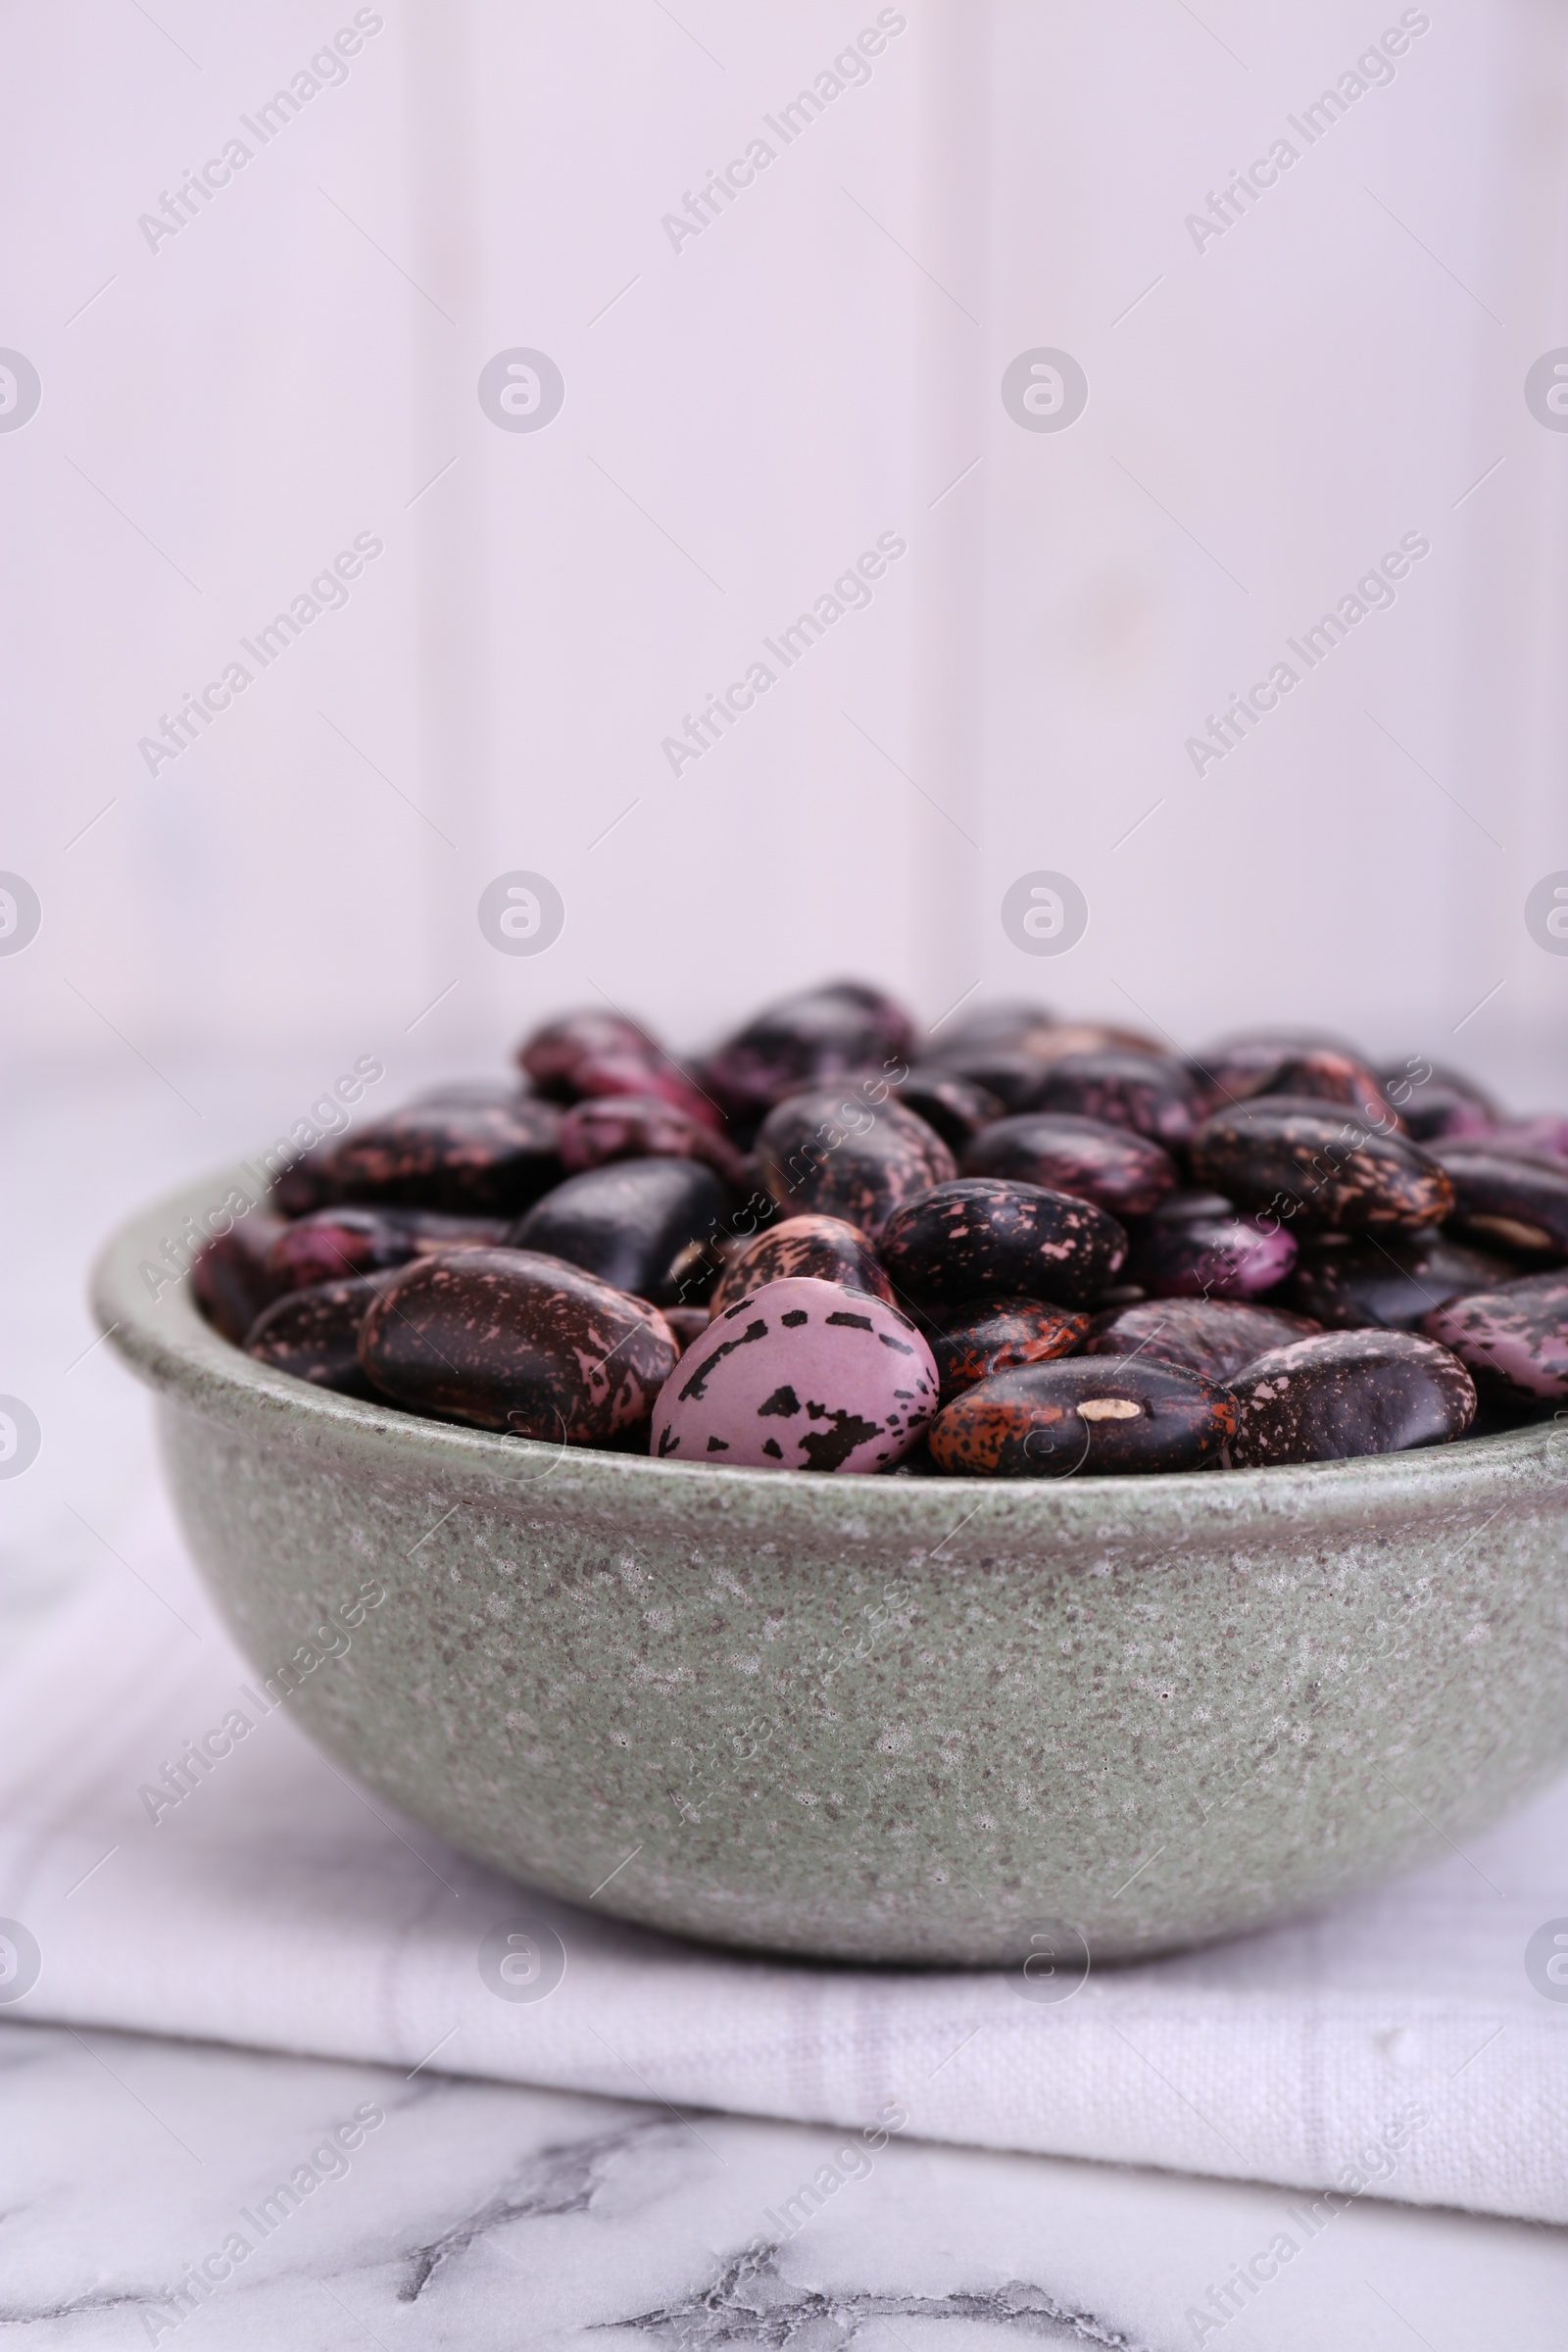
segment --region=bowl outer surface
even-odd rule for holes
[[[609,1909],[647,1925],[743,1946],[867,1961],[1001,1963],[1028,1954],[1036,1930],[1070,1923],[1098,1961],[1134,1956],[1261,1925],[1443,1852],[1568,1761],[1568,1431],[1554,1424],[1413,1454],[1270,1470],[1039,1483],[755,1473],[550,1446],[431,1422],[309,1388],[245,1357],[203,1323],[184,1280],[150,1293],[164,1239],[224,1198],[221,1174],[138,1216],[108,1245],[95,1275],[96,1311],[122,1355],[159,1393],[166,1458],[183,1529],[222,1614],[257,1674],[272,1678],[368,1578],[386,1592],[328,1669],[302,1680],[293,1703],[315,1738],[368,1785],[479,1859],[565,1897]]]

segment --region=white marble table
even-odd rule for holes
[[[800,2193],[845,2143],[829,2131],[644,2106],[156,2039],[13,2025],[0,2029],[5,2128],[0,2141],[0,2323],[25,2352],[120,2352],[152,2341],[200,2352],[315,2352],[351,2346],[503,2348],[778,2346],[796,2352],[961,2352],[1008,2343],[1144,2347],[1152,2352],[1223,2342],[1227,2352],[1559,2352],[1568,2342],[1568,2230],[1360,2201],[1333,2220],[1226,2323],[1200,2327],[1189,2314],[1264,2250],[1303,2201],[1290,2192],[1077,2163],[895,2142],[852,2164],[816,2208]],[[236,2232],[253,2249],[204,2294],[173,2300],[198,2264],[220,2273]],[[290,2206],[274,2192],[316,2155],[320,2181]],[[359,2110],[353,2153],[318,2154]]]

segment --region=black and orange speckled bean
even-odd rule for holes
[[[1026,1297],[967,1300],[931,1318],[926,1334],[939,1371],[943,1403],[1001,1370],[1025,1363],[1053,1359],[1073,1352],[1090,1330],[1090,1317]]]
[[[1213,1460],[1237,1429],[1237,1402],[1226,1390],[1196,1372],[1142,1357],[1077,1357],[1033,1363],[997,1373],[945,1406],[931,1426],[928,1445],[933,1461],[945,1474],[1035,1478],[1196,1470]]]

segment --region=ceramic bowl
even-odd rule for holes
[[[1006,1963],[1064,1936],[1102,1960],[1144,1954],[1263,1925],[1443,1853],[1568,1762],[1568,1431],[1551,1424],[1424,1451],[1305,1467],[1040,1483],[752,1472],[549,1446],[446,1425],[318,1391],[250,1360],[202,1322],[185,1280],[152,1283],[165,1244],[239,1179],[221,1173],[132,1219],[108,1246],[95,1275],[95,1307],[118,1351],[155,1389],[168,1471],[184,1533],[222,1614],[257,1676],[297,1679],[294,1707],[321,1747],[407,1813],[513,1877],[650,1926],[740,1946],[875,1962]]]

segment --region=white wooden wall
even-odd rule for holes
[[[1362,0],[1284,12],[1251,0],[903,0],[896,10],[819,0],[282,1],[241,10],[215,0],[17,0],[2,12],[10,264],[0,335],[40,372],[39,412],[0,441],[9,704],[0,862],[37,889],[43,929],[0,973],[11,1045],[55,1056],[106,1043],[105,1018],[138,1051],[397,1038],[445,990],[416,1036],[470,1058],[551,1005],[600,991],[691,1043],[772,991],[840,968],[889,979],[935,1018],[975,982],[1195,1038],[1240,1020],[1289,1015],[1484,1067],[1568,1040],[1568,963],[1530,941],[1521,908],[1537,878],[1568,863],[1563,647],[1567,442],[1526,410],[1526,368],[1568,336],[1568,37],[1551,0],[1434,0],[1394,72],[1310,145],[1287,126],[1402,17]],[[1185,743],[1409,532],[1432,552],[1238,748],[1198,775]],[[1024,956],[998,916],[1007,884],[1034,868],[1070,873],[1090,904],[1087,935],[1059,959]],[[1002,405],[1004,368],[1033,347],[1065,349],[1088,374],[1088,409],[1064,432],[1024,431]],[[512,868],[551,877],[567,921],[545,955],[500,956],[478,930],[479,893]],[[485,363],[519,346],[556,361],[565,404],[543,431],[500,430],[475,392]],[[885,533],[907,549],[790,671],[761,649]],[[361,534],[383,549],[267,670],[240,649]],[[662,741],[760,658],[779,674],[723,740],[673,774]],[[1200,250],[1186,217],[1283,135],[1300,152],[1251,210]],[[253,682],[155,774],[137,744],[237,658]],[[241,124],[359,17],[359,51],[264,144]],[[175,234],[151,237],[139,219],[237,135],[254,153]],[[884,46],[789,144],[766,123],[881,18]],[[775,155],[700,234],[673,237],[662,219],[760,136]]]

